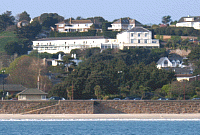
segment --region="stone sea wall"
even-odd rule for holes
[[[137,101],[131,100],[133,101],[123,100],[116,101],[110,100],[101,100],[97,101],[83,100],[77,100],[71,101],[68,100],[64,101],[0,101],[0,114],[17,114],[19,113],[24,114],[28,113],[29,114],[108,114],[125,113],[125,114],[132,113],[166,113],[170,114],[191,113],[200,113],[200,101],[185,100],[177,101],[176,100],[172,101],[161,101],[141,100]]]

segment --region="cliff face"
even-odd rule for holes
[[[174,53],[179,55],[183,57],[186,56],[186,58],[191,51],[192,50],[186,50],[188,51],[184,50],[177,49],[175,50],[169,50],[169,54],[170,54]]]

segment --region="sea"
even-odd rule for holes
[[[79,119],[67,119],[69,120],[64,119],[60,120],[52,119],[45,120],[25,119],[13,120],[0,120],[0,135],[200,135],[200,119],[181,119],[183,120],[175,119],[170,119],[163,120],[149,119],[143,120],[145,119],[132,119],[134,120],[126,119],[93,119],[89,120]]]

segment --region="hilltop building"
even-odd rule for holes
[[[112,25],[112,27],[108,27],[108,30],[116,31],[120,31],[132,29],[134,27],[142,27],[142,24],[136,20],[135,19],[125,18],[121,18],[110,25]]]
[[[91,25],[92,27],[93,23],[91,20],[72,20],[71,18],[67,20],[65,20],[63,21],[55,24],[56,26],[56,30],[59,32],[67,32],[65,33],[70,32],[77,32],[75,31],[82,32],[87,32]]]
[[[33,41],[33,50],[38,50],[39,53],[45,53],[43,52],[52,53],[56,53],[61,51],[65,53],[70,53],[72,49],[84,49],[89,48],[98,47],[102,50],[110,48],[113,49],[113,48],[117,49],[132,48],[138,48],[136,47],[143,48],[159,48],[159,40],[157,39],[152,39],[152,32],[142,27],[135,27],[131,29],[118,34],[116,39],[111,39],[101,36],[96,36],[76,37],[64,37],[48,38],[44,38]]]
[[[157,39],[152,39],[152,32],[142,27],[135,27],[131,29],[120,33],[117,36],[117,40],[119,44],[120,48],[120,49],[129,48],[135,48],[139,47],[139,48],[143,47],[141,48],[159,48],[159,40]]]
[[[200,29],[200,16],[190,16],[188,15],[187,17],[183,17],[177,22],[176,27],[193,27],[195,29]]]

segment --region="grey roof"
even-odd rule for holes
[[[26,89],[24,86],[17,84],[4,84],[4,90],[9,92],[13,91],[17,92],[22,91]],[[0,85],[0,89],[3,90],[3,85]]]
[[[28,88],[24,90],[21,92],[17,94],[19,95],[46,95],[48,94],[36,88]]]
[[[182,64],[183,59],[184,58],[179,55],[174,53],[170,54],[169,54],[168,58],[170,61],[175,60],[179,60]]]
[[[59,37],[45,38],[38,39],[37,41],[42,41],[55,40],[71,40],[84,39],[108,39],[103,36],[82,36],[80,37]]]
[[[112,24],[135,24],[137,26],[142,26],[142,24],[136,20],[135,19],[125,18],[121,18],[119,19]]]
[[[200,16],[189,16],[187,17],[182,17],[178,22],[178,23],[185,22],[200,22]],[[194,18],[194,21],[185,21],[184,18]]]
[[[148,32],[150,31],[142,27],[135,27],[131,29],[126,32]]]
[[[162,57],[158,60],[157,64],[162,64],[163,60],[167,58],[168,59],[167,57]]]
[[[73,24],[81,24],[90,23],[94,23],[90,20],[72,20],[69,19],[65,20],[55,24],[55,25],[64,24],[70,25]]]

